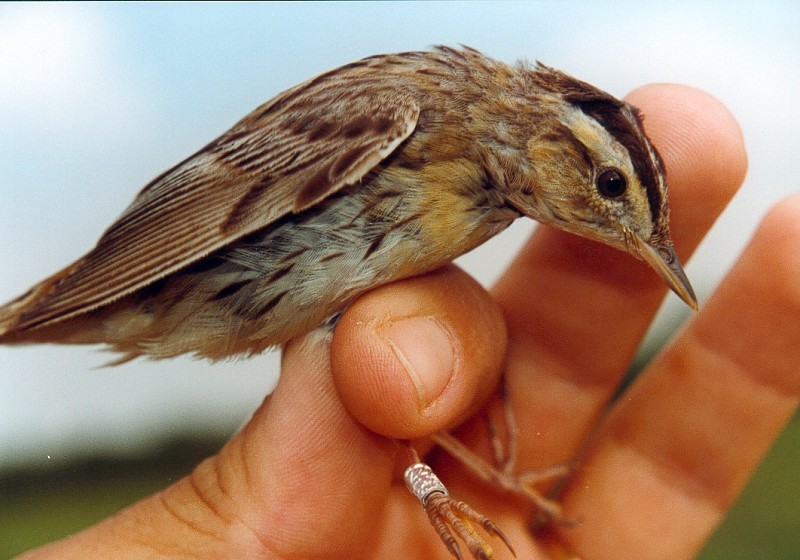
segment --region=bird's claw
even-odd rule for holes
[[[418,463],[409,467],[405,473],[406,486],[418,498],[439,536],[452,555],[459,560],[463,560],[456,537],[460,538],[466,545],[475,560],[490,560],[493,556],[493,550],[487,541],[478,531],[476,526],[480,526],[487,534],[500,538],[515,557],[516,555],[509,541],[496,524],[465,503],[451,498],[444,486],[428,465]]]

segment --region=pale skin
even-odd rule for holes
[[[520,558],[561,558],[551,542],[583,558],[692,559],[714,529],[797,406],[800,391],[800,196],[781,202],[765,218],[738,262],[674,341],[647,368],[632,389],[602,415],[666,290],[655,274],[626,254],[541,226],[497,285],[488,293],[455,267],[375,290],[354,304],[340,321],[332,343],[330,364],[325,348],[306,338],[288,344],[278,388],[220,453],[201,464],[192,475],[72,537],[29,553],[23,558],[269,558],[273,559],[342,558],[450,558],[418,504],[399,479],[407,454],[392,438],[416,440],[466,422],[457,435],[488,457],[484,404],[491,400],[505,369],[507,390],[520,431],[517,470],[546,468],[573,459],[589,433],[594,435],[563,495],[564,517],[581,521],[573,527],[556,526],[547,545],[527,532],[529,514],[518,500],[486,487],[440,452],[426,457],[453,493],[493,519],[511,540]],[[642,109],[648,134],[666,161],[672,209],[672,231],[679,256],[685,261],[742,182],[748,164],[738,124],[723,106],[706,94],[683,86],[653,85],[634,90],[627,99]],[[495,558],[512,557],[495,539]],[[417,446],[422,454],[429,450],[422,439]]]

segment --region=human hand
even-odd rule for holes
[[[794,198],[772,211],[737,265],[676,341],[655,359],[630,390],[603,414],[666,290],[656,276],[624,254],[548,228],[540,228],[490,295],[454,267],[377,289],[356,302],[340,320],[333,342],[329,369],[327,351],[310,337],[294,341],[286,349],[280,383],[247,425],[218,454],[201,464],[189,477],[73,537],[31,553],[25,558],[445,558],[449,557],[416,500],[402,485],[403,450],[389,438],[415,439],[462,424],[457,435],[482,450],[487,445],[481,408],[496,388],[502,371],[520,431],[518,469],[539,469],[572,460],[591,433],[591,442],[562,495],[566,518],[581,520],[577,527],[557,527],[546,543],[528,534],[529,513],[521,503],[484,486],[442,453],[428,458],[451,492],[495,520],[511,540],[520,558],[552,558],[554,541],[583,558],[691,558],[714,528],[797,404],[800,385],[796,372],[800,363],[800,262],[792,249],[800,242],[800,199]],[[746,164],[738,125],[716,101],[699,92],[676,86],[649,86],[628,97],[647,114],[646,125],[669,170],[673,236],[679,253],[686,259],[742,181]],[[511,555],[498,546],[497,558]]]

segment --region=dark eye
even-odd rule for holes
[[[604,198],[617,198],[624,194],[627,187],[625,178],[620,171],[613,169],[608,169],[603,171],[597,176],[596,185],[599,192]]]

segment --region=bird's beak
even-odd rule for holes
[[[672,246],[653,247],[637,236],[633,235],[634,240],[639,254],[661,277],[673,292],[679,296],[682,300],[694,310],[698,311],[698,303],[692,287],[678,259]]]

